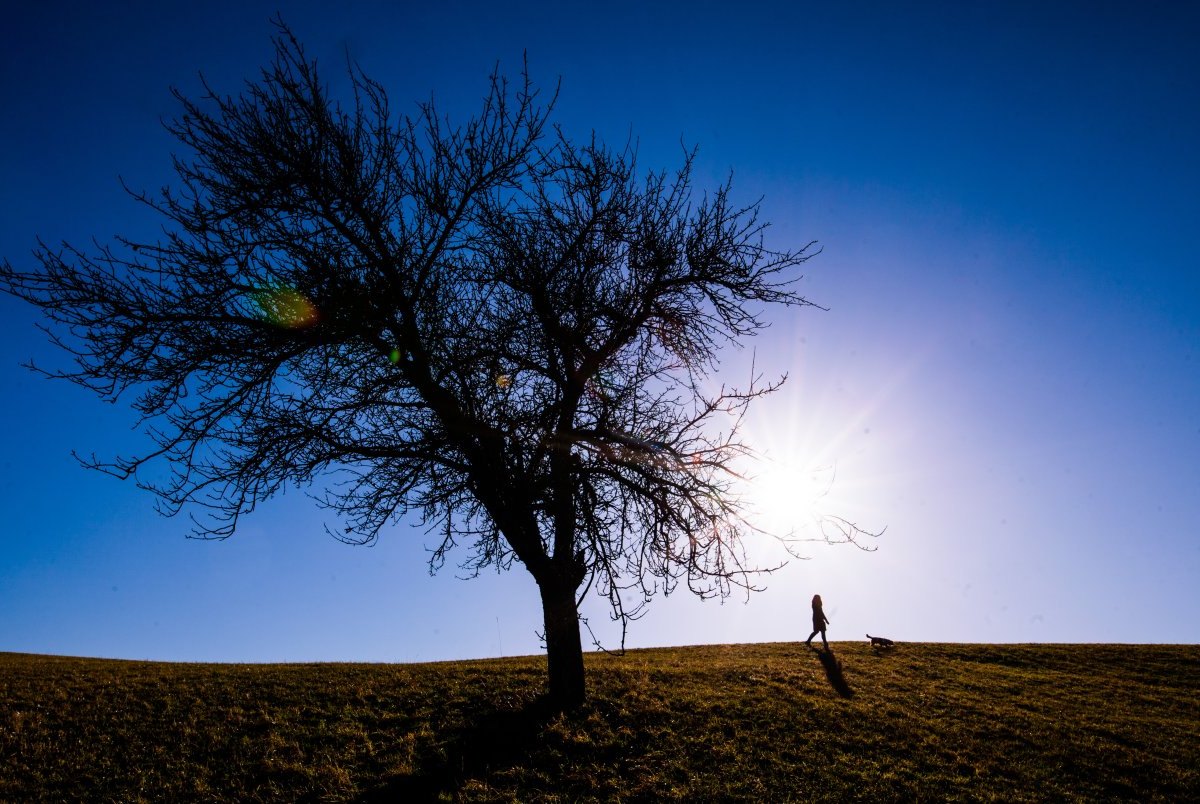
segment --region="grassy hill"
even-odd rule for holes
[[[548,718],[539,705],[545,662],[539,657],[414,665],[325,664],[235,665],[130,662],[0,653],[0,801],[53,800],[524,800],[954,800],[1200,800],[1200,646],[906,644],[879,654],[863,643],[834,643],[832,656],[794,644],[710,646],[633,651],[625,656],[588,655],[591,703],[576,715]]]

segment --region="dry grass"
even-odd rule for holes
[[[0,654],[0,801],[452,800],[488,801],[829,800],[1200,800],[1200,646],[966,645],[910,644],[877,654],[865,644],[835,643],[832,657],[792,644],[713,646],[649,650],[588,657],[591,702],[574,716],[547,717],[540,703],[545,661],[539,657],[418,665],[228,665],[148,663]]]

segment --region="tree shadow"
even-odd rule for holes
[[[472,718],[470,724],[451,731],[449,737],[436,753],[427,753],[413,764],[418,767],[410,774],[397,774],[380,779],[377,785],[353,799],[361,804],[403,801],[433,801],[445,798],[453,799],[468,779],[484,777],[493,772],[510,768],[525,761],[547,723],[553,718],[553,709],[543,695],[515,711],[511,709],[486,711]]]
[[[822,665],[828,680],[835,691],[844,698],[851,698],[854,694],[844,676],[841,664],[835,656],[831,648],[827,648],[823,650],[814,648]]]

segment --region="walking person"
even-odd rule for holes
[[[827,651],[829,647],[826,637],[826,625],[830,623],[823,611],[823,605],[819,593],[812,598],[812,617],[813,631],[806,641],[806,645],[811,648],[812,639],[819,632],[821,635],[824,647]]]

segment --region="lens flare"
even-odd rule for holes
[[[308,298],[293,288],[283,285],[262,289],[253,294],[253,299],[264,319],[276,326],[291,329],[305,328],[316,323],[319,317],[318,310]]]

